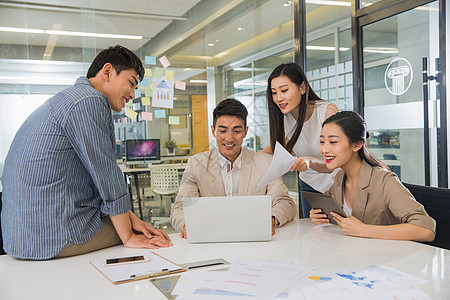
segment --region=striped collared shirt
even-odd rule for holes
[[[82,244],[93,238],[101,229],[106,221],[105,215],[115,215],[127,212],[130,208],[130,201],[122,173],[116,163],[114,128],[110,104],[106,96],[94,89],[86,77],[81,77],[76,81],[75,86],[59,92],[31,114],[18,131],[6,157],[2,181],[3,185],[1,222],[5,249],[8,254],[17,258],[28,259],[47,259],[53,257],[69,244]]]

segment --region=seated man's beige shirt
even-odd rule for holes
[[[188,163],[181,182],[180,189],[173,207],[171,213],[170,219],[173,227],[180,232],[185,224],[182,203],[182,199],[186,197],[204,197],[225,196],[225,192],[223,180],[216,147],[212,150],[195,155],[189,159]],[[273,156],[263,153],[257,153],[242,147],[242,168],[240,171],[238,196],[253,195],[268,195],[272,196],[272,214],[276,219],[277,225],[280,226],[290,221],[295,217],[297,210],[294,201],[288,196],[288,189],[280,177],[268,185],[258,191],[254,191],[258,183],[265,174],[269,167]]]

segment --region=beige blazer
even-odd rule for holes
[[[390,225],[404,223],[409,223],[429,229],[435,232],[436,222],[426,212],[421,204],[417,202],[412,194],[402,184],[394,173],[379,167],[373,167],[363,160],[358,180],[352,211],[353,216],[365,224],[378,225]],[[333,186],[325,193],[331,195],[343,206],[343,185],[345,173],[341,170],[336,176]]]
[[[177,231],[182,231],[184,224],[184,217],[182,205],[182,199],[186,197],[202,197],[225,196],[225,191],[218,156],[217,147],[212,150],[195,155],[188,160],[188,163],[181,182],[179,192],[171,212],[170,220],[173,226]],[[238,195],[272,195],[272,215],[277,219],[278,227],[290,221],[295,217],[297,210],[294,202],[288,195],[288,190],[281,178],[277,179],[270,184],[260,190],[253,192],[260,181],[270,166],[272,156],[264,153],[257,153],[242,147],[242,165],[239,182]]]

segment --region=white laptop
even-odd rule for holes
[[[190,243],[231,242],[270,241],[272,236],[271,202],[272,204],[271,196],[267,195],[255,195],[251,196],[213,197],[184,198],[182,201],[184,213],[187,238]]]

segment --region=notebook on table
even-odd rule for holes
[[[271,210],[272,200],[270,195],[256,195],[252,196],[210,197],[186,198],[182,199],[187,237],[189,243],[235,242],[266,241],[270,241],[272,236],[272,215]]]

